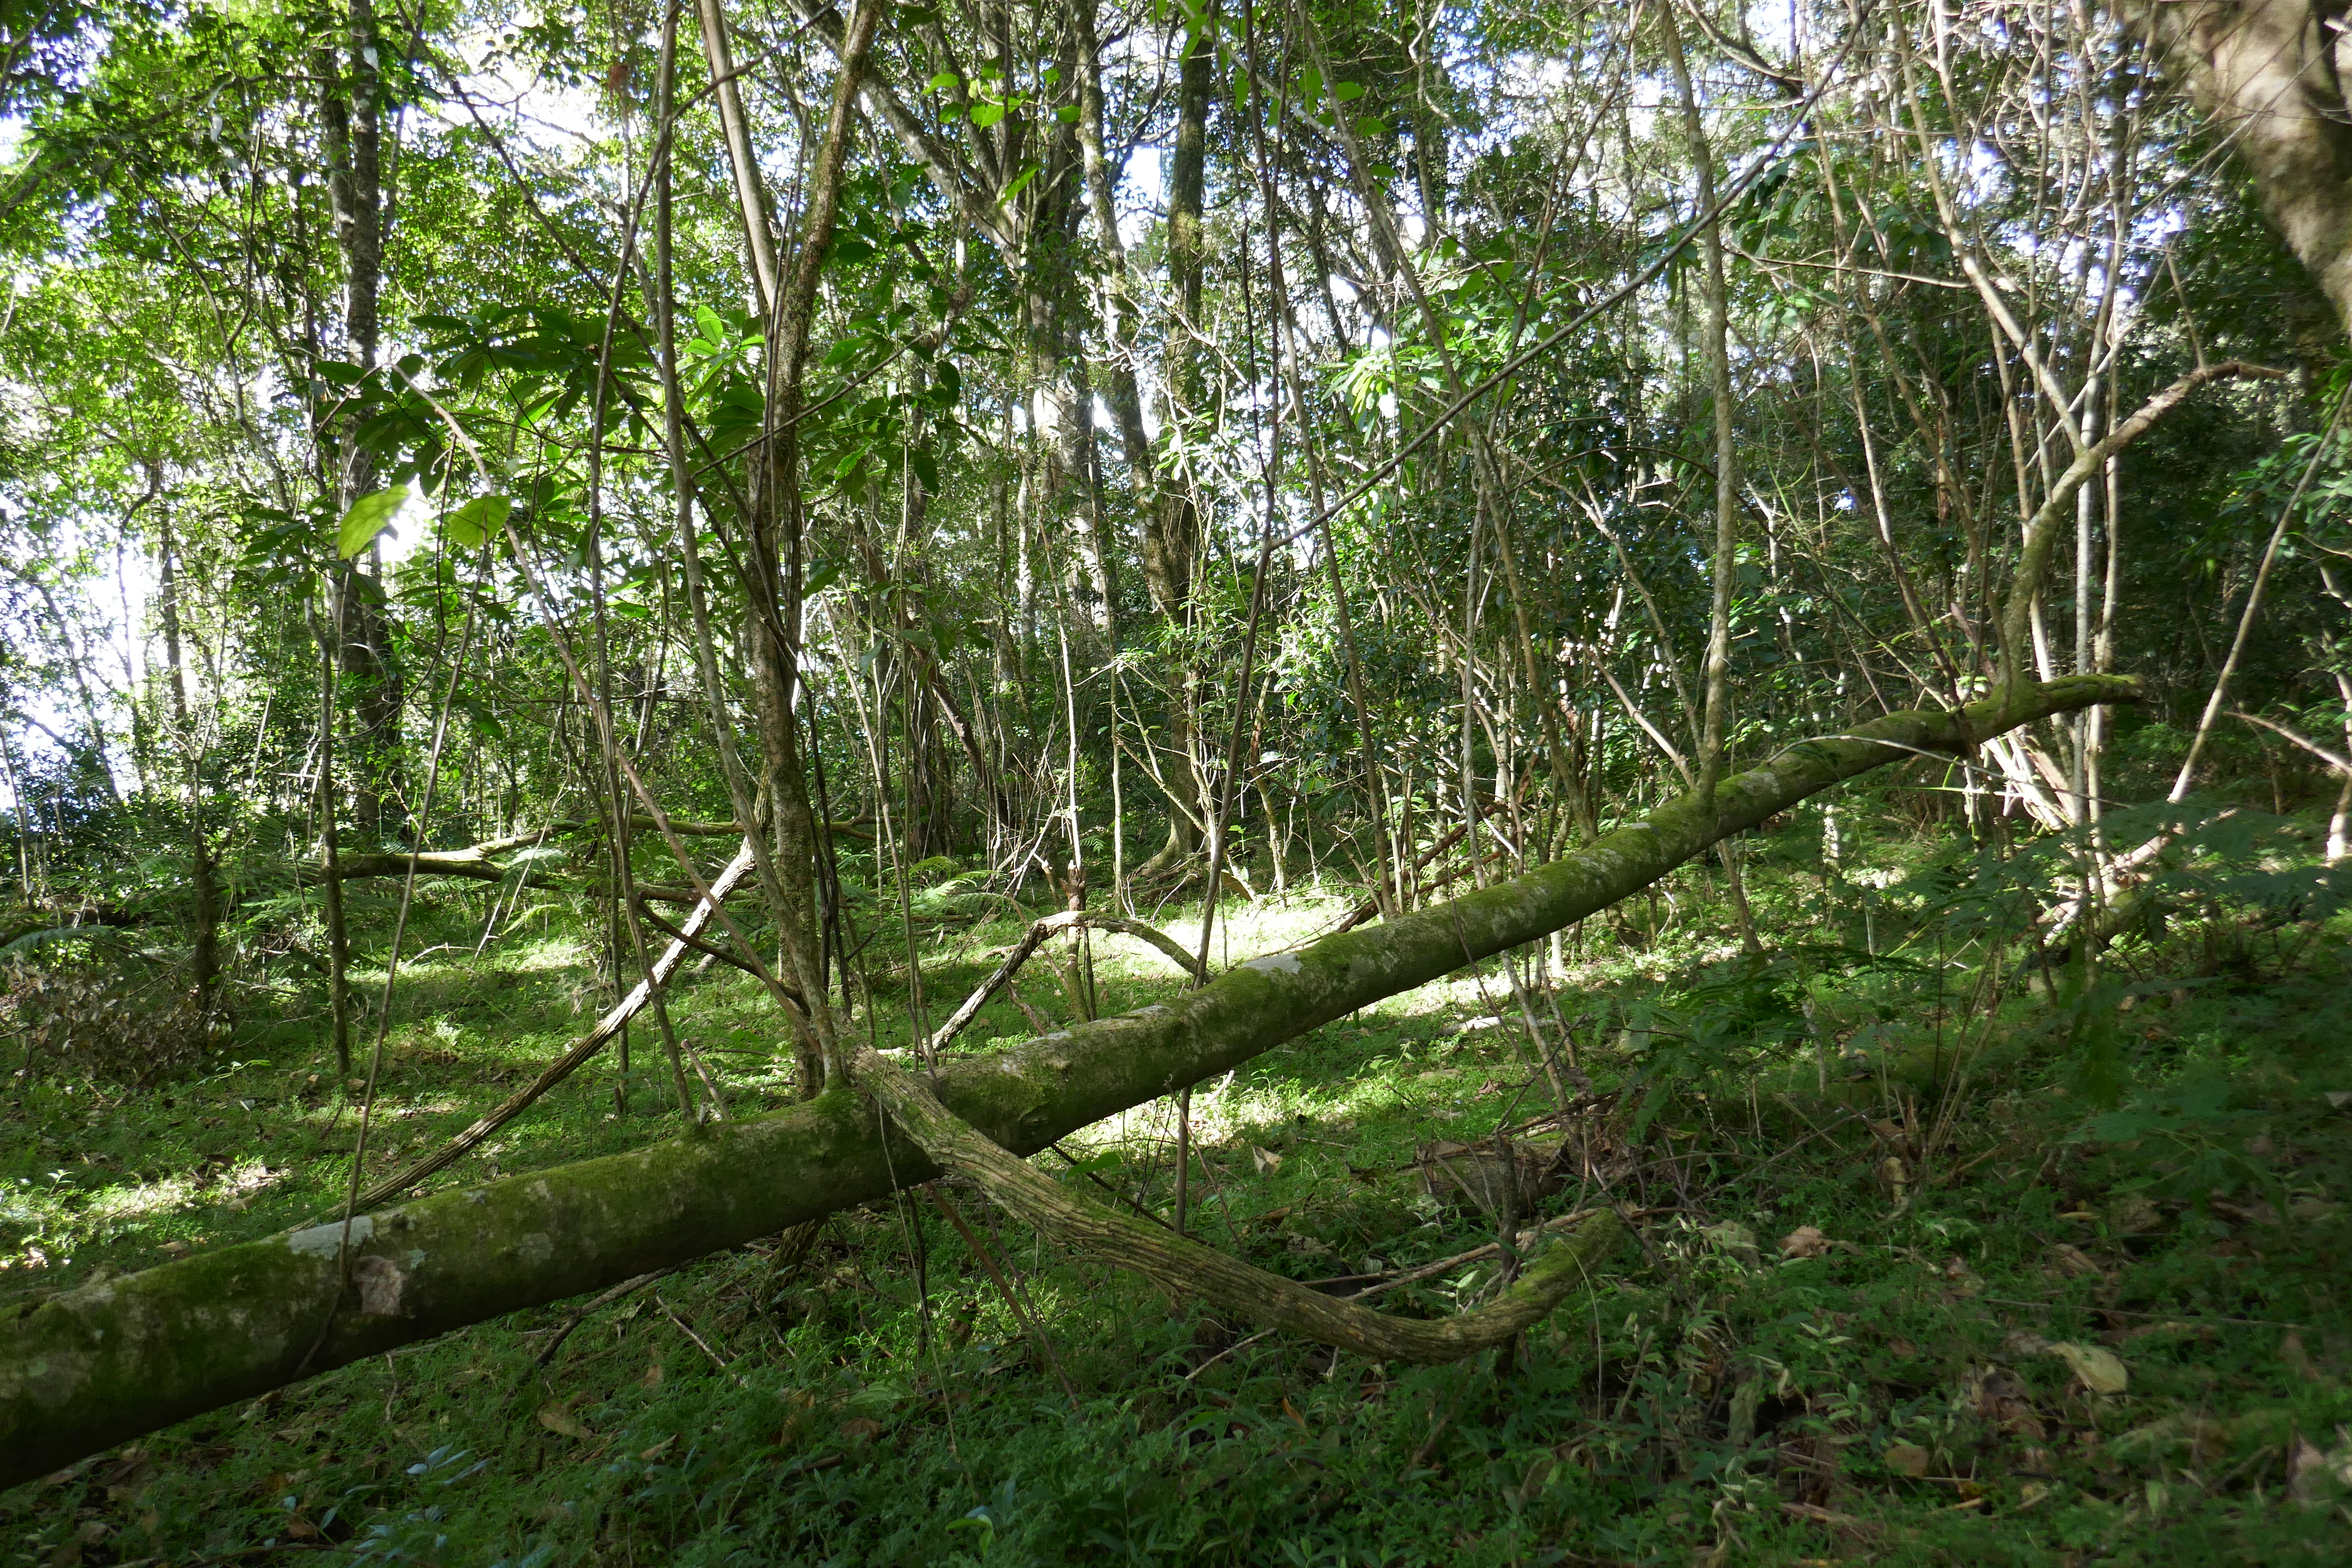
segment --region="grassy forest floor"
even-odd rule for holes
[[[1387,1310],[1446,1311],[1494,1279],[1494,1172],[1525,1165],[1540,1215],[1617,1201],[1640,1216],[1611,1274],[1506,1355],[1433,1369],[1373,1364],[1176,1307],[1134,1279],[1055,1253],[955,1184],[835,1217],[807,1264],[780,1274],[762,1243],[677,1271],[572,1323],[578,1302],[520,1313],[207,1415],[0,1496],[0,1561],[46,1566],[313,1559],[460,1564],[1224,1563],[1318,1564],[2343,1563],[2352,1552],[2352,1327],[2343,1260],[2352,1254],[2352,919],[2266,912],[2242,877],[2081,973],[2017,941],[2035,865],[1923,837],[1851,846],[1845,876],[1826,874],[1814,812],[1753,843],[1748,879],[1767,955],[1742,957],[1714,870],[1694,868],[1566,941],[1544,1037],[1572,1044],[1557,1098],[1498,964],[1403,995],[1279,1048],[1195,1094],[1191,1222],[1202,1237],[1295,1278],[1376,1286]],[[135,1090],[54,1072],[17,1078],[0,1122],[7,1204],[1,1291],[17,1297],[335,1214],[347,1181],[355,1111],[299,987],[208,1075]],[[588,1023],[594,1000],[579,932],[551,910],[475,955],[478,894],[428,887],[388,1030],[371,1173],[435,1145],[531,1074]],[[651,1029],[642,1027],[625,1113],[609,1060],[592,1066],[443,1180],[523,1171],[677,1132]],[[739,1117],[785,1102],[766,1002],[722,968],[683,982],[671,1010]],[[1174,1200],[1171,1105],[1094,1127],[1039,1166],[1165,1215]],[[949,889],[927,897],[927,1010],[940,1017],[1020,931],[1013,911]],[[1349,900],[1333,892],[1229,907],[1229,958],[1294,944],[1331,925]],[[1128,938],[1095,939],[1101,1012],[1171,994],[1174,967]],[[904,1040],[908,996],[887,933],[869,949],[879,1037]],[[1055,1020],[1075,1011],[1070,989],[1033,965],[1023,996]],[[1000,999],[956,1049],[1034,1027]]]

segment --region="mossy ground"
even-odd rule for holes
[[[1846,877],[1822,876],[1816,818],[1757,845],[1749,878],[1769,957],[1739,957],[1710,873],[1694,868],[1565,944],[1557,1016],[1537,994],[1538,1022],[1601,1091],[1568,1126],[1591,1168],[1541,1205],[1550,1213],[1608,1196],[1641,1209],[1640,1243],[1512,1353],[1437,1369],[1385,1368],[1220,1321],[1039,1243],[955,1185],[833,1220],[813,1258],[780,1278],[761,1245],[709,1259],[589,1316],[543,1368],[536,1363],[577,1303],[522,1313],[219,1412],[0,1497],[0,1555],[18,1563],[190,1563],[268,1546],[329,1560],[471,1563],[1228,1562],[1257,1563],[2338,1563],[2352,1550],[2352,1326],[2342,1261],[2352,1253],[2352,976],[2344,925],[2262,920],[2220,902],[2125,944],[2095,974],[2019,957],[1958,854],[1917,841],[1850,847]],[[1456,1255],[1493,1238],[1492,1217],[1427,1194],[1414,1153],[1438,1138],[1472,1142],[1552,1110],[1506,973],[1493,964],[1322,1029],[1197,1092],[1191,1219],[1200,1236],[1297,1278],[1381,1273]],[[335,1212],[348,1177],[353,1112],[299,995],[208,1078],[142,1091],[22,1079],[5,1123],[11,1287],[49,1288]],[[426,1149],[537,1069],[593,1012],[583,947],[558,920],[472,954],[478,913],[455,889],[430,898],[394,1008],[374,1135],[385,1159]],[[640,1029],[626,1109],[602,1062],[498,1136],[488,1156],[509,1173],[631,1145],[676,1130],[651,1029]],[[740,1116],[788,1095],[764,1002],[750,981],[721,969],[683,984],[672,1013]],[[1096,1128],[1040,1165],[1166,1215],[1173,1200],[1172,1109],[1163,1102]],[[1019,929],[1000,902],[929,939],[926,1010],[941,1016]],[[1336,896],[1232,910],[1231,958],[1303,940],[1345,907]],[[1100,1010],[1139,1005],[1178,984],[1165,961],[1116,939],[1097,952]],[[1476,1261],[1383,1295],[1391,1310],[1441,1312],[1492,1278]],[[908,1027],[888,929],[867,951],[885,1044]],[[1075,997],[1034,967],[1023,995],[1053,1020]],[[959,1049],[1033,1027],[1003,1000]]]

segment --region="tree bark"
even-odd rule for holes
[[[509,1311],[601,1289],[621,1280],[753,1239],[938,1175],[938,1167],[913,1143],[878,1134],[874,1107],[846,1091],[630,1152],[430,1195],[356,1219],[348,1261],[333,1223],[211,1252],[51,1297],[0,1323],[0,1486],[10,1485],[186,1416]],[[952,1065],[940,1074],[938,1097],[955,1115],[1013,1153],[1032,1153],[1082,1126],[1215,1075],[1365,1005],[1561,929],[1640,890],[1717,842],[1843,780],[1923,752],[1958,752],[2025,722],[2139,696],[2129,677],[2077,677],[2008,689],[1955,713],[1900,712],[1833,736],[1799,741],[1719,785],[1711,813],[1688,794],[1564,859],[1445,905],[1243,963],[1178,998]]]
[[[2343,87],[2346,49],[2336,8],[2285,0],[2130,0],[2125,15],[2149,41],[2158,65],[2187,89],[2239,153],[2252,174],[2264,214],[2333,304],[2342,323],[2352,324],[2352,110]]]
[[[159,585],[158,610],[165,642],[173,724],[184,777],[184,796],[189,851],[192,935],[191,965],[193,984],[202,1011],[209,1017],[215,1005],[220,968],[218,946],[222,911],[216,870],[205,828],[202,749],[188,698],[184,666],[179,563],[167,512],[158,527]]]
[[[749,563],[753,706],[763,749],[761,783],[774,813],[774,859],[781,886],[776,911],[784,975],[796,984],[807,1012],[801,1070],[802,1092],[812,1095],[843,1069],[824,991],[817,881],[817,839],[796,712],[806,518],[801,492],[800,415],[818,286],[835,230],[858,91],[881,11],[881,0],[865,0],[847,22],[825,137],[809,177],[806,215],[792,276],[783,282],[768,320],[768,432]]]
[[[362,372],[375,369],[379,349],[383,240],[380,45],[373,0],[349,0],[342,54],[331,44],[318,50],[321,129],[335,234],[344,269],[343,349]],[[359,727],[352,806],[362,834],[380,835],[384,799],[394,794],[404,687],[392,643],[381,578],[354,563],[331,572],[341,603],[333,620],[340,632],[336,656],[341,675],[350,687]],[[375,458],[352,439],[353,422],[345,418],[332,431],[339,510],[378,488]]]
[[[1182,635],[1192,619],[1191,599],[1201,527],[1191,462],[1184,455],[1188,423],[1200,417],[1203,395],[1200,326],[1206,254],[1205,189],[1207,127],[1216,53],[1213,0],[1210,0],[1180,66],[1177,122],[1169,172],[1167,234],[1168,270],[1177,314],[1167,331],[1163,439],[1178,455],[1143,521],[1142,561],[1148,592],[1179,650],[1170,663],[1167,729],[1180,763],[1162,771],[1171,801],[1166,842],[1136,875],[1149,878],[1194,853],[1201,844],[1198,825],[1206,816],[1198,791],[1197,739],[1198,678]]]

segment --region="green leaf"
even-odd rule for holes
[[[701,336],[714,345],[722,344],[728,340],[723,321],[715,310],[706,303],[694,306],[694,317]]]
[[[444,521],[443,529],[445,535],[455,547],[470,550],[478,548],[492,536],[501,531],[513,507],[512,499],[502,496],[487,496],[475,499]]]
[[[1080,109],[1075,105],[1065,105],[1055,109],[1055,113],[1057,120],[1061,124],[1071,125],[1076,122],[1080,114]]]
[[[1342,81],[1333,88],[1334,97],[1342,101],[1351,101],[1362,96],[1367,89],[1360,83]]]
[[[360,367],[341,362],[321,360],[314,363],[313,372],[320,379],[341,386],[356,385],[364,379],[365,374]]]
[[[866,260],[873,255],[875,247],[865,240],[852,237],[843,237],[834,243],[829,259],[845,264],[854,264]]]
[[[1008,205],[1034,177],[1039,171],[1040,165],[1033,161],[1004,192],[999,200],[999,205]]]
[[[341,557],[347,560],[356,557],[374,542],[409,497],[406,486],[395,486],[359,498],[344,516],[338,532],[338,547]]]
[[[936,494],[939,489],[939,476],[936,459],[928,447],[915,447],[908,454],[909,465],[927,492]]]
[[[971,121],[976,128],[984,129],[992,127],[1004,118],[1008,109],[1007,104],[982,102],[974,104],[971,110]]]
[[[959,79],[954,72],[942,70],[930,78],[927,85],[929,90],[934,92],[944,92],[958,86]]]

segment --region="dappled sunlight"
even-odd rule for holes
[[[2334,16],[2281,5],[507,5],[64,0],[0,12],[0,1568],[321,1561],[535,1568],[796,1563],[1254,1568],[2335,1563],[2352,1488],[2352,222]]]

